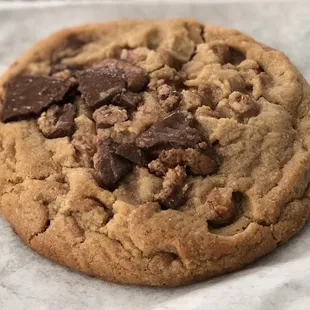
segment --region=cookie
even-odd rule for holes
[[[198,281],[239,269],[276,248],[298,232],[310,218],[309,184],[310,180],[310,87],[298,71],[282,53],[259,43],[237,31],[209,25],[204,26],[195,21],[179,19],[167,21],[125,20],[83,26],[62,30],[41,41],[13,63],[0,80],[1,113],[0,132],[0,212],[26,244],[41,255],[58,263],[108,281],[159,286],[173,286]]]

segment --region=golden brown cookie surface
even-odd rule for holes
[[[57,262],[110,281],[154,285],[177,285],[206,278],[235,270],[272,250],[292,236],[307,222],[310,213],[308,187],[310,179],[309,119],[310,87],[285,56],[236,31],[213,26],[204,26],[189,20],[171,21],[123,21],[77,27],[61,31],[38,43],[27,53],[15,62],[1,80],[0,165],[0,211],[13,227],[22,240],[40,254]]]

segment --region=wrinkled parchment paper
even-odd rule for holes
[[[22,244],[4,220],[0,217],[0,309],[46,309],[50,310],[67,309],[126,309],[130,310],[165,309],[182,309],[186,310],[201,309],[262,309],[266,310],[273,309],[310,309],[310,224],[296,237],[276,251],[241,271],[210,280],[203,283],[172,289],[126,286],[111,284],[76,273],[42,258]],[[214,1],[216,3],[176,3],[174,0],[171,4],[141,3],[128,2],[124,4],[114,3],[85,4],[78,1],[72,4],[65,1],[56,3],[49,1],[45,4],[41,2],[25,3],[0,2],[0,73],[4,71],[7,65],[37,40],[62,27],[89,22],[109,20],[123,17],[144,18],[194,17],[203,22],[218,24],[238,29],[273,47],[283,50],[310,82],[310,3],[306,1],[289,2],[285,1],[251,3],[240,0],[236,3],[221,3]]]

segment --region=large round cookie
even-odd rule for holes
[[[201,24],[191,20],[153,21],[137,20],[122,21],[89,25],[63,30],[38,43],[12,65],[0,80],[1,112],[0,135],[0,211],[23,241],[40,254],[59,263],[109,281],[162,286],[172,286],[208,278],[235,270],[271,251],[297,233],[309,219],[310,143],[310,88],[298,71],[283,54],[259,43],[237,31]]]

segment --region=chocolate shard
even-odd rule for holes
[[[201,136],[198,130],[192,127],[189,120],[185,116],[185,115],[179,112],[175,112],[177,113],[172,114],[166,118],[150,127],[147,131],[143,132],[136,140],[136,143],[138,147],[147,149],[158,146],[165,147],[179,147],[184,148],[191,147],[191,148],[195,147],[197,143],[201,142]]]
[[[141,68],[119,60],[113,59],[105,59],[98,67],[82,71],[76,74],[79,85],[79,89],[88,106],[97,108],[105,104],[109,104],[115,96],[119,95],[127,89],[131,91],[137,92],[143,89],[143,87],[148,83],[148,77],[146,71]]]
[[[117,105],[129,110],[134,110],[140,105],[143,100],[143,96],[141,94],[135,93],[129,91],[125,91],[127,92],[122,93],[115,97],[114,98],[112,104]]]
[[[88,106],[98,108],[104,104],[109,104],[116,95],[120,93],[125,89],[126,85],[125,78],[122,71],[117,69],[113,70],[105,67],[101,67],[99,68],[89,69],[78,73],[77,78],[79,85],[79,89],[82,94],[82,96]]]
[[[118,71],[122,72],[126,81],[127,89],[134,92],[138,92],[142,90],[148,82],[149,78],[147,72],[143,69],[139,67],[118,59],[105,59],[100,65],[100,66],[109,70],[113,72]]]
[[[130,142],[132,143],[127,143],[121,144],[116,148],[115,153],[125,158],[133,163],[141,166],[145,166],[147,163],[147,158],[145,153],[140,149],[136,146],[134,142]]]
[[[42,115],[38,120],[38,124],[40,129],[44,135],[48,138],[58,138],[67,136],[71,136],[73,134],[74,126],[74,120],[76,113],[76,106],[72,104],[65,104],[63,105],[55,105],[51,107],[45,112]]]
[[[131,171],[132,166],[130,162],[123,158],[115,154],[115,145],[112,139],[104,138],[98,141],[98,147],[97,152],[94,156],[94,167],[96,171],[100,182],[103,187],[109,187],[113,185]]]
[[[1,121],[8,121],[13,120],[19,117],[23,117],[40,114],[43,109],[54,103],[62,101],[74,84],[71,80],[67,80],[47,76],[25,75],[18,75],[6,84],[2,106]]]
[[[169,169],[164,177],[163,186],[162,190],[155,196],[155,200],[161,204],[164,209],[168,209],[170,208],[175,209],[179,207],[184,201],[185,195],[188,188],[185,182],[186,180],[186,175],[185,168],[181,167],[182,166],[178,166],[173,169]]]

